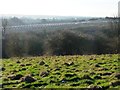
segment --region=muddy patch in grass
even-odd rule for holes
[[[74,86],[75,87],[81,85],[78,83],[72,83],[74,84],[70,84],[70,86]]]
[[[120,80],[118,80],[110,82],[110,86],[114,86],[113,87],[120,85]]]
[[[49,72],[47,71],[42,71],[44,72],[40,72],[39,76],[44,77],[48,76],[49,74]]]
[[[72,73],[67,73],[66,72],[65,77],[71,77],[76,76],[76,74]]]
[[[120,73],[113,73],[111,76],[115,77],[119,79],[120,79]]]
[[[16,74],[18,75],[9,75],[8,78],[10,78],[12,80],[18,80],[22,77],[24,76],[20,74]]]
[[[26,76],[21,78],[21,82],[25,82],[29,83],[37,81],[36,80],[36,79],[29,75]]]

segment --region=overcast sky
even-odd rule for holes
[[[90,16],[101,17],[112,16],[116,16],[118,12],[118,1],[120,1],[120,0],[0,0],[0,15],[6,14],[10,14],[27,15],[50,15],[67,16]]]

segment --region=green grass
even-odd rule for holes
[[[96,86],[100,86],[105,89],[112,88],[120,88],[120,80],[117,76],[116,78],[115,76],[117,72],[119,74],[118,55],[119,54],[108,54],[106,55],[85,55],[81,56],[77,55],[71,56],[50,56],[32,57],[16,58],[4,59],[2,60],[4,71],[2,72],[2,76],[3,88],[86,88],[91,85]],[[37,80],[31,83],[25,82],[26,81],[21,82],[21,79],[16,80],[12,80],[8,77],[11,75],[18,75],[18,74],[23,76],[30,75],[36,79]],[[43,72],[47,72],[47,74],[43,75],[40,74]],[[45,63],[39,64],[42,61]],[[110,83],[115,82],[115,84],[112,84]]]

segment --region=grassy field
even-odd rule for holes
[[[17,58],[3,59],[3,67],[0,68],[4,71],[2,71],[2,80],[3,88],[102,88],[106,89],[111,88],[120,88],[120,77],[119,66],[118,59],[119,61],[118,54],[108,54],[106,55],[86,55],[78,56],[80,55],[66,56],[47,56],[33,57]]]

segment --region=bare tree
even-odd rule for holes
[[[6,37],[6,31],[8,23],[7,19],[3,18],[2,19],[2,57],[5,58],[6,56],[5,49]]]

